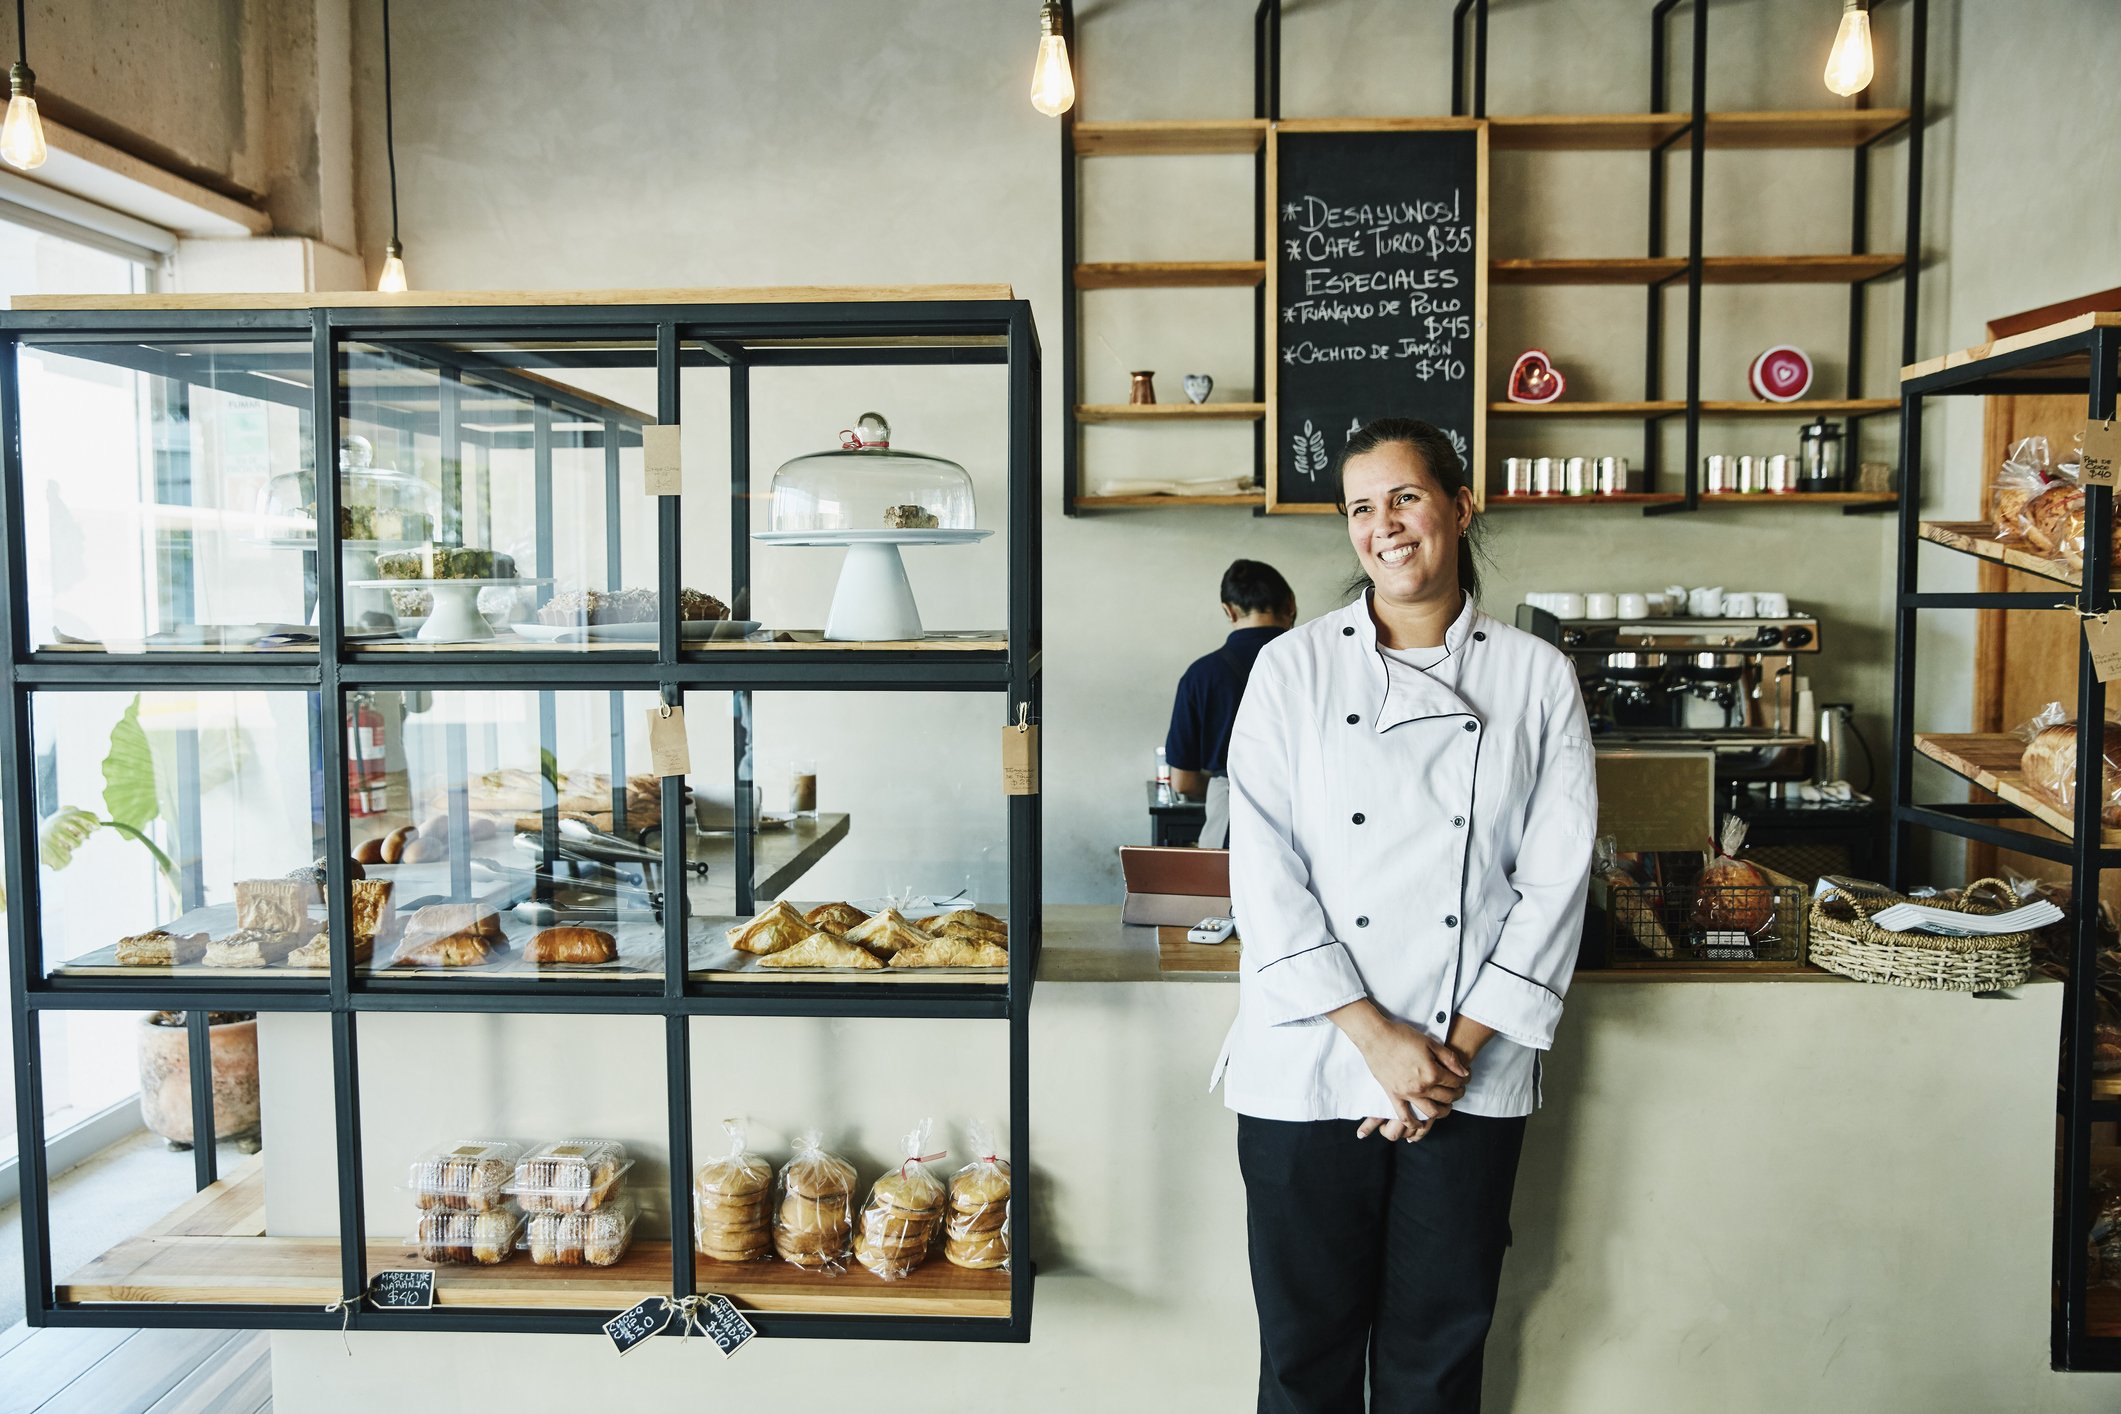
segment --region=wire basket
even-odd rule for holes
[[[1765,963],[1800,964],[1806,961],[1806,889],[1795,880],[1762,868],[1763,884],[1700,885],[1698,870],[1692,877],[1647,884],[1618,876],[1602,881],[1610,940],[1612,967],[1673,965],[1708,966]]]

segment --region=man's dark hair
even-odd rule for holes
[[[1247,613],[1294,613],[1295,595],[1282,575],[1269,564],[1240,558],[1229,566],[1221,580],[1220,601]]]

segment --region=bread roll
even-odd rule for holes
[[[597,929],[577,926],[561,926],[544,929],[530,939],[526,946],[525,957],[531,964],[601,964],[615,961],[618,955],[614,935]]]

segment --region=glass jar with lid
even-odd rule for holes
[[[338,456],[340,506],[338,516],[343,585],[377,579],[376,554],[423,545],[433,539],[441,507],[437,490],[413,474],[375,466],[373,448],[367,438],[353,434],[341,443]],[[318,501],[314,474],[306,470],[274,476],[260,493],[259,520],[268,543],[279,548],[316,549]],[[393,605],[387,590],[348,587],[344,593],[348,628],[388,630],[396,624]]]

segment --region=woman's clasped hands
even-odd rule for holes
[[[1462,1017],[1453,1029],[1453,1041],[1460,1041],[1463,1030],[1479,1033],[1465,1037],[1463,1046],[1434,1039],[1420,1029],[1390,1016],[1366,998],[1329,1012],[1328,1017],[1350,1038],[1393,1105],[1393,1116],[1364,1118],[1357,1127],[1359,1139],[1376,1133],[1388,1140],[1419,1141],[1452,1110],[1465,1091],[1474,1054],[1492,1032]]]

